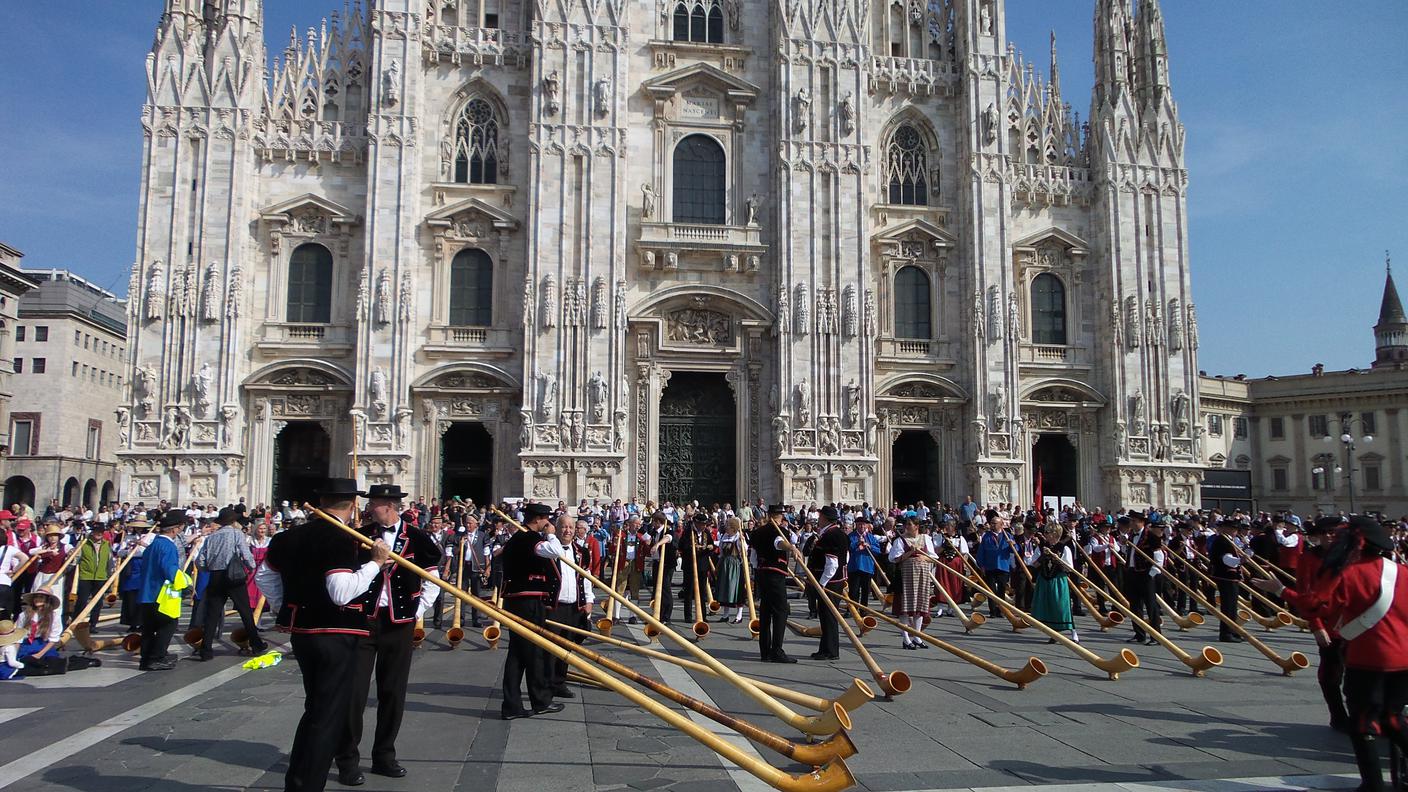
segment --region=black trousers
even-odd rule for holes
[[[1162,632],[1162,613],[1156,597],[1159,589],[1159,576],[1151,576],[1144,572],[1132,572],[1127,578],[1126,596],[1129,600],[1129,610],[1142,617],[1154,630]],[[1134,625],[1134,636],[1139,639],[1146,639],[1150,637],[1140,626]]]
[[[1317,680],[1333,723],[1348,723],[1348,717],[1343,689],[1345,672],[1344,653],[1346,642],[1341,638],[1333,638],[1329,646],[1319,647],[1319,662],[1317,670]]]
[[[248,597],[248,589],[245,581],[230,581],[225,570],[207,572],[210,578],[201,602],[204,613],[200,622],[204,627],[199,653],[203,657],[213,657],[213,645],[223,619],[226,600],[230,600],[241,619],[243,627],[249,637],[250,647],[256,654],[265,651],[266,645],[260,636]]]
[[[339,768],[355,768],[360,761],[359,746],[363,731],[363,722],[373,675],[375,671],[377,699],[377,720],[372,751],[372,765],[382,766],[394,763],[396,757],[395,743],[404,714],[406,692],[411,664],[414,621],[396,625],[390,620],[388,611],[384,610],[376,617],[368,620],[369,635],[357,639],[355,646],[355,670],[351,683],[352,693],[336,761]]]
[[[141,605],[138,601],[138,592],[134,590],[120,591],[121,623],[134,630],[140,629],[141,623]]]
[[[552,608],[551,619],[558,623],[584,629],[590,629],[588,616],[574,603],[563,603],[559,602]],[[566,689],[566,677],[568,669],[568,663],[564,660],[549,656],[552,667],[550,682],[551,687],[554,692]],[[566,630],[553,629],[554,633],[576,643],[580,637]]]
[[[79,579],[77,586],[77,595],[73,611],[75,615],[81,612],[107,580],[85,580]],[[100,600],[94,607],[89,616],[90,633],[95,631],[104,603]]]
[[[1033,582],[1021,570],[1011,575],[1011,582],[1014,600],[1017,608],[1026,611],[1031,611],[1031,602],[1034,592]]]
[[[285,777],[285,792],[319,792],[325,788],[331,764],[344,731],[353,691],[353,677],[355,672],[357,636],[336,634],[294,634],[291,638],[291,646],[301,671],[305,698],[303,714],[299,722],[289,754],[289,765]]]
[[[674,596],[671,588],[672,584],[673,569],[667,570],[661,570],[657,569],[657,575],[662,574],[665,576],[664,582],[660,589],[662,596],[659,611],[659,619],[667,623],[672,621],[674,602]]]
[[[849,598],[863,605],[868,606],[871,586],[872,573],[853,570],[849,572],[849,589],[848,594]]]
[[[783,653],[783,640],[786,628],[786,621],[790,614],[784,574],[760,568],[756,581],[759,600],[758,617],[760,621],[759,643],[761,659],[765,661]]]
[[[140,665],[144,667],[151,663],[160,661],[166,658],[169,652],[169,646],[178,626],[178,620],[161,614],[156,603],[142,603],[142,621]]]
[[[502,683],[504,698],[501,710],[503,714],[514,714],[523,712],[522,701],[522,686],[526,675],[530,704],[533,710],[543,709],[552,703],[551,670],[551,656],[531,642],[513,631],[509,631],[507,652]],[[542,598],[535,596],[505,598],[504,609],[539,627],[545,627],[545,608]]]
[[[818,616],[821,629],[821,636],[818,648],[818,652],[833,656],[839,656],[839,635],[840,631],[838,623],[832,609],[824,602],[818,602]],[[832,584],[836,591],[840,591],[840,584]],[[833,604],[837,601],[832,599]]]
[[[1220,600],[1220,612],[1235,623],[1237,619],[1239,589],[1237,580],[1215,579]],[[1235,632],[1224,622],[1220,620],[1219,637],[1224,638],[1236,636]]]
[[[9,585],[0,585],[0,620],[12,620],[14,616],[12,609],[12,587]]]
[[[988,586],[998,597],[1004,597],[1010,576],[1009,572],[994,569],[982,571]],[[994,619],[1002,617],[1002,612],[994,602],[990,601],[988,605],[989,617]]]

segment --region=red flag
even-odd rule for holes
[[[1039,466],[1036,473],[1035,486],[1035,507],[1039,513],[1044,511],[1044,504],[1042,495],[1043,485],[1043,471]]]

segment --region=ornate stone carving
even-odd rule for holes
[[[375,301],[374,321],[379,326],[385,326],[391,322],[391,309],[393,299],[391,274],[387,268],[383,267],[378,274]]]
[[[208,418],[211,405],[211,396],[213,388],[214,373],[208,362],[204,362],[192,379],[191,386],[191,391],[196,409],[196,417],[203,419]]]
[[[582,278],[573,277],[566,280],[564,287],[564,320],[566,327],[583,327],[584,318],[585,288]]]
[[[587,384],[588,400],[592,423],[600,424],[605,421],[607,406],[609,399],[609,387],[601,371],[597,370],[593,374]]]
[[[549,116],[556,115],[561,108],[559,97],[561,86],[561,81],[557,70],[552,70],[543,80],[542,85],[544,101],[544,113]]]
[[[398,304],[399,320],[403,323],[409,323],[411,319],[414,295],[412,279],[410,270],[403,271]]]
[[[158,260],[152,263],[147,277],[145,293],[146,309],[145,317],[148,322],[162,319],[165,300],[163,285],[162,262]]]
[[[241,311],[242,282],[243,278],[241,268],[237,265],[231,268],[229,276],[228,291],[226,297],[224,310],[226,317],[232,320],[240,318]]]
[[[755,193],[745,200],[745,224],[750,227],[756,227],[758,224],[758,219],[761,207],[762,201],[760,196]]]
[[[733,339],[732,318],[725,314],[703,308],[687,308],[667,313],[665,319],[666,341],[707,346],[712,345],[728,345]]]
[[[546,371],[538,373],[538,415],[541,422],[550,424],[554,422],[555,406],[557,395],[557,384],[556,377],[552,374]]]
[[[146,418],[153,414],[157,373],[153,366],[146,364],[136,370],[133,385],[134,400],[138,418]]]
[[[821,418],[821,426],[818,435],[818,450],[822,456],[836,456],[840,450],[840,433],[837,420],[833,417]]]
[[[838,113],[842,134],[848,136],[854,133],[855,127],[856,114],[852,91],[847,90],[843,95],[838,106]]]
[[[847,427],[857,429],[861,427],[862,389],[853,377],[844,389]]]
[[[115,415],[120,447],[125,448],[130,447],[131,432],[130,417],[130,411],[125,407],[118,407],[115,411]]]
[[[371,373],[369,384],[369,398],[373,416],[379,420],[385,417],[388,409],[388,390],[387,377],[384,369],[378,366]]]
[[[623,332],[627,327],[628,320],[627,309],[627,288],[625,280],[617,280],[615,285],[614,306],[616,328]]]
[[[1020,306],[1018,296],[1015,291],[1008,294],[1008,327],[1014,342],[1022,339],[1023,335]]]
[[[386,108],[394,107],[400,102],[401,82],[401,68],[399,60],[393,59],[383,75],[382,86],[382,103]]]
[[[208,264],[205,272],[201,305],[201,317],[203,321],[210,322],[219,321],[222,311],[222,296],[220,289],[218,265],[213,261]]]
[[[609,115],[611,102],[611,84],[609,80],[605,78],[599,78],[593,85],[593,107],[596,116],[604,118]]]
[[[536,293],[534,280],[530,274],[529,276],[525,277],[522,310],[524,327],[530,330],[534,328],[534,317],[536,305]]]
[[[653,219],[656,209],[656,194],[653,186],[649,183],[643,183],[641,187],[642,191],[642,220],[649,220]]]
[[[864,293],[864,332],[867,339],[874,339],[877,334],[878,329],[876,303],[874,291],[871,289],[866,289]]]
[[[1168,308],[1168,347],[1170,352],[1178,352],[1182,350],[1184,341],[1183,322],[1183,314],[1180,302],[1177,298],[1169,299]]]
[[[1157,350],[1164,346],[1166,329],[1162,318],[1160,305],[1157,301],[1151,300],[1146,303],[1146,337],[1149,345]]]
[[[1007,400],[1005,387],[999,384],[989,395],[988,416],[994,432],[1005,432],[1007,421]]]
[[[1198,326],[1195,305],[1190,302],[1187,307],[1187,324],[1186,329],[1188,346],[1195,351],[1199,349],[1199,339]]]
[[[988,338],[992,341],[1001,341],[1004,336],[1002,294],[999,286],[993,285],[988,288]]]
[[[794,116],[794,127],[797,132],[805,131],[808,125],[811,102],[811,92],[804,86],[797,91],[793,101]]]
[[[804,334],[809,333],[809,291],[806,283],[796,285],[796,318],[795,325],[797,333]]]
[[[788,289],[784,287],[778,290],[776,306],[776,331],[779,336],[786,336],[790,334],[792,318],[789,304]]]
[[[1129,397],[1129,417],[1134,436],[1143,437],[1146,433],[1146,419],[1144,411],[1144,398],[1141,390],[1135,390]]]
[[[557,287],[556,280],[553,274],[549,273],[543,278],[542,299],[543,304],[542,308],[541,321],[543,327],[548,328],[555,327],[557,322]]]
[[[820,288],[817,294],[817,330],[820,335],[836,335],[836,293],[834,288]]]
[[[807,379],[803,378],[795,385],[795,411],[798,421],[798,427],[809,428],[811,424],[811,389]]]
[[[1125,299],[1125,340],[1131,350],[1138,349],[1142,343],[1142,336],[1141,319],[1142,313],[1137,296],[1131,295]]]
[[[1189,428],[1189,412],[1190,398],[1184,391],[1178,390],[1173,395],[1170,402],[1170,414],[1174,422],[1175,435],[1186,436]]]
[[[847,285],[843,291],[842,304],[842,313],[843,317],[842,324],[843,333],[847,338],[852,338],[859,334],[860,320],[858,309],[858,302],[856,296],[856,289],[854,285]]]
[[[605,329],[608,325],[607,290],[606,279],[598,275],[593,282],[591,307],[593,328],[598,329]]]
[[[162,438],[159,444],[160,448],[176,450],[189,448],[191,417],[189,413],[184,407],[174,406],[168,406],[165,411],[162,424]]]

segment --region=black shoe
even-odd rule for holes
[[[565,687],[553,691],[553,696],[556,698],[569,698],[567,699],[575,698],[575,693],[571,690]]]
[[[820,652],[811,653],[810,658],[814,660],[834,660],[839,658],[840,656],[818,651]]]
[[[636,617],[635,616],[631,616],[628,620],[628,624],[633,625],[637,624],[638,622]]]
[[[370,771],[374,774],[394,778],[400,778],[407,775],[407,770],[393,759],[390,763],[383,765],[373,764]]]
[[[780,652],[775,654],[769,662],[783,664],[794,664],[798,662],[796,658],[792,658],[784,653]]]
[[[1242,643],[1243,639],[1238,636],[1232,635],[1227,636],[1221,636],[1219,639],[1220,642],[1229,643]]]
[[[506,721],[530,717],[533,713],[523,710],[511,711],[501,710],[501,718]]]
[[[210,661],[214,659],[214,654],[205,655],[207,654],[198,654],[190,659],[192,659],[201,662],[205,662]]]
[[[175,669],[177,665],[177,661],[173,659],[164,659],[150,664],[143,670],[150,671],[167,671]]]
[[[1126,643],[1142,643],[1145,639],[1143,635],[1136,635],[1126,640]]]
[[[560,703],[554,702],[541,708],[535,708],[532,712],[534,715],[549,714],[560,712],[564,710],[564,705]]]
[[[345,786],[362,786],[365,782],[365,777],[358,767],[345,768],[339,768],[338,773],[338,784]]]
[[[250,651],[251,653],[256,655],[265,653],[269,651],[270,647],[266,642],[262,642],[257,645],[251,644]]]
[[[1145,641],[1145,645],[1152,646],[1158,644],[1157,640],[1151,637]]]
[[[1351,722],[1347,715],[1343,717],[1332,717],[1329,726],[1334,730],[1341,733],[1350,734],[1352,730]]]

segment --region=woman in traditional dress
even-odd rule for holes
[[[939,583],[956,603],[961,603],[964,599],[965,589],[961,575],[964,568],[963,556],[968,553],[967,541],[957,535],[953,523],[943,523],[942,534],[938,539],[937,556],[940,562],[936,567],[935,574]],[[937,615],[942,617],[948,614],[947,600],[940,598],[937,608]]]
[[[1052,525],[1045,534],[1045,547],[1051,554],[1043,553],[1032,570],[1035,579],[1031,615],[1054,630],[1069,630],[1073,641],[1079,642],[1073,619],[1068,575],[1065,567],[1051,555],[1057,556],[1068,565],[1074,566],[1074,555],[1070,542],[1062,540],[1063,532],[1059,525]],[[1055,639],[1050,639],[1048,643],[1055,643]]]
[[[933,594],[933,576],[935,549],[929,536],[920,532],[919,520],[915,517],[907,517],[904,523],[904,535],[895,539],[890,546],[888,557],[896,565],[902,583],[895,599],[897,616],[915,630],[922,630],[930,609],[930,599]],[[924,643],[906,632],[903,636],[902,646],[906,649],[924,648]]]
[[[255,564],[254,569],[257,570],[263,563],[268,550],[270,539],[266,526],[262,523],[254,523],[250,540],[251,550]],[[249,602],[253,604],[258,602],[260,593],[255,583],[255,576],[250,573],[247,583]]]
[[[37,654],[47,644],[55,644],[44,656],[45,660],[60,658],[58,641],[61,636],[63,627],[60,615],[61,601],[54,591],[46,587],[29,593],[23,596],[24,609],[16,625],[23,635],[17,654],[20,661]]]
[[[723,530],[718,539],[719,560],[714,590],[715,597],[725,611],[719,621],[727,619],[734,625],[742,621],[746,594],[742,579],[743,547],[740,541],[742,524],[738,517],[727,517],[724,523]],[[730,618],[725,610],[729,608],[735,609]]]

